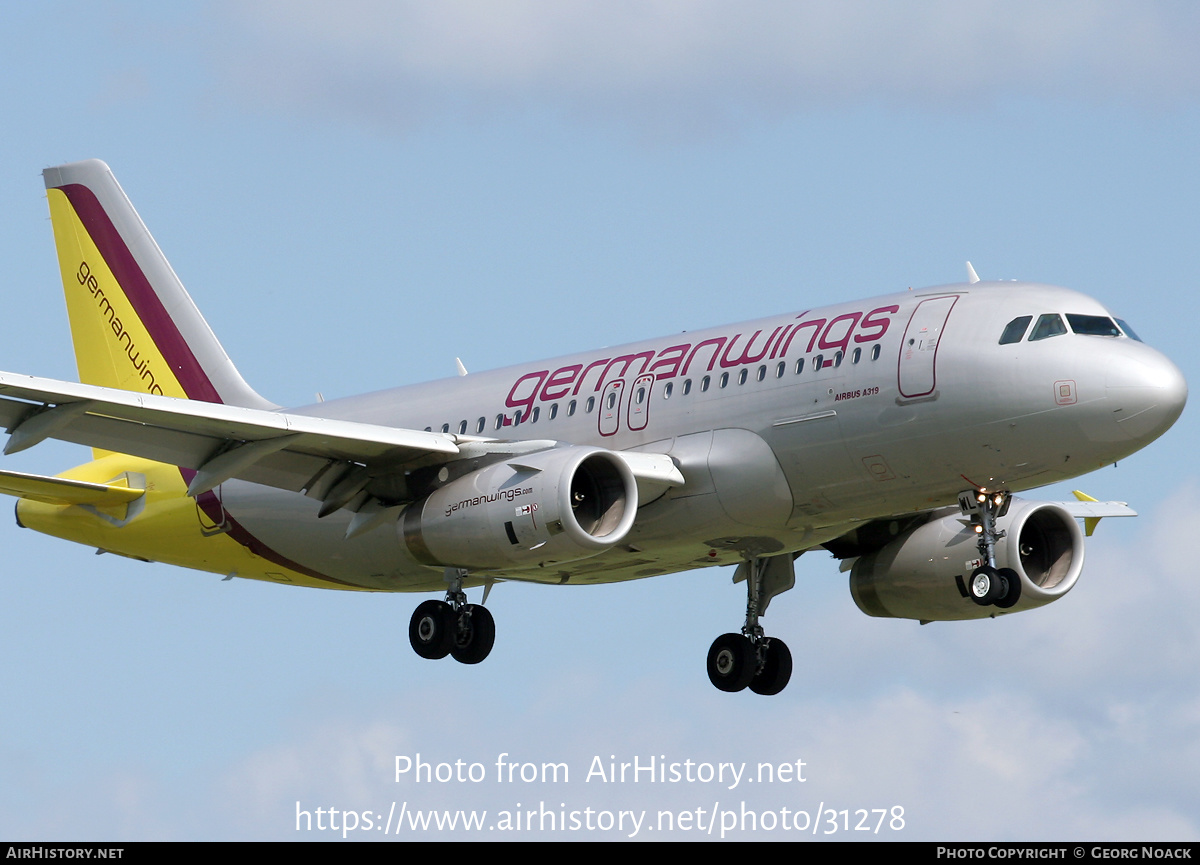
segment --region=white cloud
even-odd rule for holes
[[[930,2],[911,5],[875,1],[735,4],[705,0],[609,0],[410,2],[301,3],[266,0],[229,7],[221,38],[234,34],[227,57],[241,84],[303,104],[367,114],[379,123],[406,123],[426,114],[456,107],[488,111],[533,105],[661,122],[693,122],[846,101],[971,105],[1005,94],[1119,99],[1154,105],[1193,100],[1200,91],[1200,57],[1193,49],[1200,32],[1200,14],[1188,4],[1127,2]]]

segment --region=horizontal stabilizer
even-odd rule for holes
[[[0,493],[54,505],[75,505],[114,506],[131,502],[144,494],[144,490],[121,486],[103,484],[57,477],[50,477],[10,471],[0,471]]]

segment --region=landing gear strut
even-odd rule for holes
[[[1007,531],[996,529],[996,520],[1007,512],[1011,497],[1007,491],[986,492],[981,490],[970,490],[959,494],[960,508],[965,515],[970,517],[978,537],[977,543],[982,564],[973,571],[968,581],[968,594],[973,602],[982,606],[994,605],[1003,609],[1013,607],[1021,597],[1021,578],[1014,569],[996,567],[995,544],[1007,536]]]
[[[787,686],[792,670],[792,656],[786,644],[780,639],[766,637],[758,619],[773,596],[793,586],[794,580],[791,556],[786,556],[753,557],[741,565],[735,578],[744,577],[747,583],[747,606],[745,623],[740,634],[728,633],[717,638],[710,648],[707,660],[708,675],[713,685],[722,691],[736,692],[748,688],[758,694],[771,695],[781,692]]]
[[[492,616],[485,606],[468,603],[462,584],[467,571],[457,568],[446,568],[448,587],[444,601],[430,600],[421,603],[414,612],[409,625],[410,645],[419,656],[429,659],[440,659],[449,654],[462,664],[476,664],[484,660],[492,649],[495,637],[495,624]]]

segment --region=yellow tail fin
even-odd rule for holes
[[[47,169],[44,174],[80,380],[85,383],[132,391],[259,408],[275,408],[247,385],[229,359],[108,168],[97,159]]]

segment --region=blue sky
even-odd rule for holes
[[[0,252],[7,263],[1,369],[69,379],[76,375],[39,171],[89,156],[107,160],[243,374],[267,398],[294,405],[453,374],[456,355],[475,371],[586,348],[964,278],[967,258],[984,278],[1024,278],[1066,285],[1099,297],[1196,380],[1195,288],[1200,191],[1200,12],[1185,3],[861,3],[565,2],[553,3],[44,3],[0,11]],[[732,809],[905,809],[904,839],[1196,839],[1200,834],[1200,701],[1194,683],[1200,597],[1190,540],[1197,488],[1193,411],[1146,451],[1077,483],[1095,496],[1129,501],[1143,516],[1101,525],[1078,587],[1052,607],[996,621],[927,625],[866,618],[855,608],[836,562],[820,552],[801,557],[796,589],[774,601],[766,625],[791,645],[798,667],[787,692],[769,700],[719,694],[706,681],[703,659],[712,638],[739,625],[745,597],[722,570],[595,588],[496,587],[489,601],[500,630],[494,655],[476,669],[417,660],[404,637],[415,597],[293,590],[119,559],[0,524],[7,565],[0,580],[0,838],[297,839],[295,805],[313,809],[463,808]],[[585,783],[593,756],[622,760],[806,762],[805,784],[742,786]],[[395,783],[394,757],[419,753],[428,761],[565,761],[569,784]],[[54,473],[87,459],[84,450],[50,443],[4,460],[5,468]],[[600,831],[547,834],[552,838],[623,837]]]

